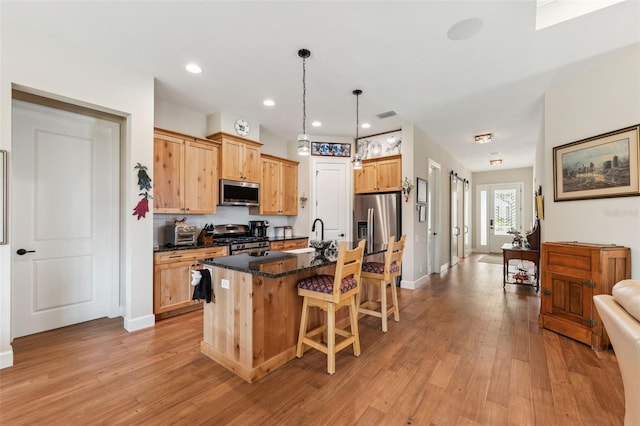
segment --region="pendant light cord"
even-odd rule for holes
[[[359,133],[358,134],[359,128],[359,94],[356,94],[356,143],[357,145],[357,141]]]
[[[303,120],[302,133],[306,135],[306,59],[307,58],[303,57]]]

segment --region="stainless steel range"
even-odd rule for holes
[[[216,243],[224,243],[229,244],[229,254],[234,255],[243,253],[260,254],[264,254],[269,248],[269,242],[268,237],[263,237],[251,236],[249,225],[235,224],[228,224],[226,225],[215,225],[213,229],[213,238]]]

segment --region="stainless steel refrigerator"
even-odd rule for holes
[[[354,241],[358,241],[364,238],[367,240],[366,251],[369,252],[374,244],[386,244],[393,234],[398,240],[401,235],[401,195],[399,191],[394,193],[374,194],[358,194],[354,196],[354,221],[353,232]]]

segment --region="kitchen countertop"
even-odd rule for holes
[[[282,251],[268,251],[265,255],[259,256],[248,254],[241,254],[210,259],[199,261],[204,264],[270,278],[277,278],[302,272],[323,266],[335,264],[337,259],[337,251],[330,252],[328,249],[326,256],[320,256],[317,251],[305,253],[290,253]],[[381,253],[387,250],[386,244],[377,244],[365,253],[365,257],[371,255]],[[348,242],[348,248],[352,249],[356,247],[357,243]],[[278,269],[282,272],[271,272]],[[276,268],[277,265],[281,267]]]
[[[203,249],[215,247],[225,247],[229,245],[228,243],[213,243],[211,244],[200,244],[196,245],[176,246],[173,245],[169,246],[161,246],[157,248],[154,248],[154,253],[164,252],[171,251],[190,250],[197,249]]]

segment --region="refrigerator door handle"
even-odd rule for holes
[[[367,222],[367,239],[369,243],[369,247],[372,247],[374,243],[373,239],[374,237],[373,225],[374,221],[374,211],[373,207],[368,209]]]

